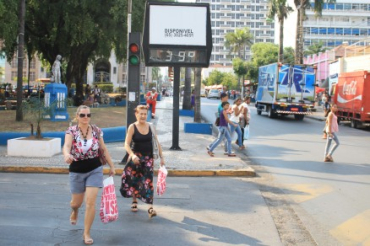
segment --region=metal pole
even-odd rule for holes
[[[180,90],[179,92],[180,86],[180,72],[181,68],[178,66],[174,66],[174,78],[173,99],[173,119],[172,140],[172,145],[170,149],[171,150],[182,150],[179,146],[179,98]]]
[[[18,61],[17,82],[17,100],[16,117],[16,121],[23,121],[22,103],[23,95],[23,71],[24,49],[24,43],[25,21],[25,0],[20,0],[19,3],[19,22],[18,43]]]
[[[129,50],[129,35],[131,32],[131,22],[132,4],[132,0],[128,0],[128,7],[127,12],[128,10],[127,17],[127,47],[126,62],[125,67],[126,65],[126,89],[128,86],[128,68]]]

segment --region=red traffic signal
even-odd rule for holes
[[[131,43],[129,46],[129,63],[132,65],[139,65],[140,61],[140,57],[139,56],[140,50],[139,45],[135,43]]]
[[[139,47],[136,43],[132,43],[131,45],[130,43],[129,49],[131,53],[135,53],[135,54],[139,52]]]

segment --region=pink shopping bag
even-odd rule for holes
[[[157,194],[161,196],[162,195],[163,195],[166,189],[166,179],[168,171],[167,170],[164,165],[160,167],[158,171],[157,186],[156,191],[157,189]]]
[[[115,221],[118,219],[118,213],[117,202],[113,177],[110,176],[103,181],[103,189],[101,201],[100,214],[101,221],[106,224],[110,222]]]

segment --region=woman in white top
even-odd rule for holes
[[[244,102],[239,106],[240,114],[240,124],[239,124],[241,128],[242,136],[244,136],[244,128],[248,125],[249,125],[250,118],[251,116],[249,106],[250,102],[250,98],[251,97],[247,96],[244,98]],[[242,137],[242,144],[244,144],[244,137]]]
[[[241,99],[239,98],[237,98],[234,102],[231,113],[230,122],[231,120],[234,124],[235,122],[235,127],[233,124],[229,124],[231,134],[233,134],[236,130],[238,137],[237,142],[239,146],[239,149],[244,149],[245,147],[242,143],[242,134],[241,129],[239,125],[240,118],[240,114],[241,110],[240,111],[239,106],[241,103]]]

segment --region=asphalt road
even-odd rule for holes
[[[251,106],[252,118],[250,128],[251,139],[246,142],[247,149],[238,153],[248,156],[257,169],[267,172],[278,185],[292,205],[300,220],[304,222],[306,228],[319,245],[327,245],[335,242],[345,245],[370,245],[370,153],[370,130],[353,129],[348,126],[340,125],[338,136],[341,144],[333,156],[335,163],[323,163],[324,156],[325,140],[321,139],[324,122],[306,118],[302,121],[295,121],[292,116],[275,119],[269,119],[265,113],[258,117],[254,106]],[[219,100],[202,98],[202,115],[208,122],[214,122],[216,110]]]
[[[191,178],[185,178],[171,177],[167,178],[167,191],[162,197],[155,196],[154,203],[158,216],[150,220],[147,214],[147,205],[139,201],[137,214],[130,211],[131,199],[125,199],[119,195],[118,189],[120,181],[120,177],[116,175],[115,179],[119,216],[117,221],[107,224],[101,222],[97,211],[91,234],[94,240],[94,245],[115,245],[160,246],[198,246],[207,245],[211,246],[282,245],[273,220],[257,185],[248,178],[199,177]],[[40,174],[0,173],[0,245],[35,246],[51,245],[58,246],[83,245],[82,241],[84,208],[80,209],[79,218],[76,226],[69,225],[69,216],[71,211],[69,205],[70,197],[68,181],[68,174]]]

